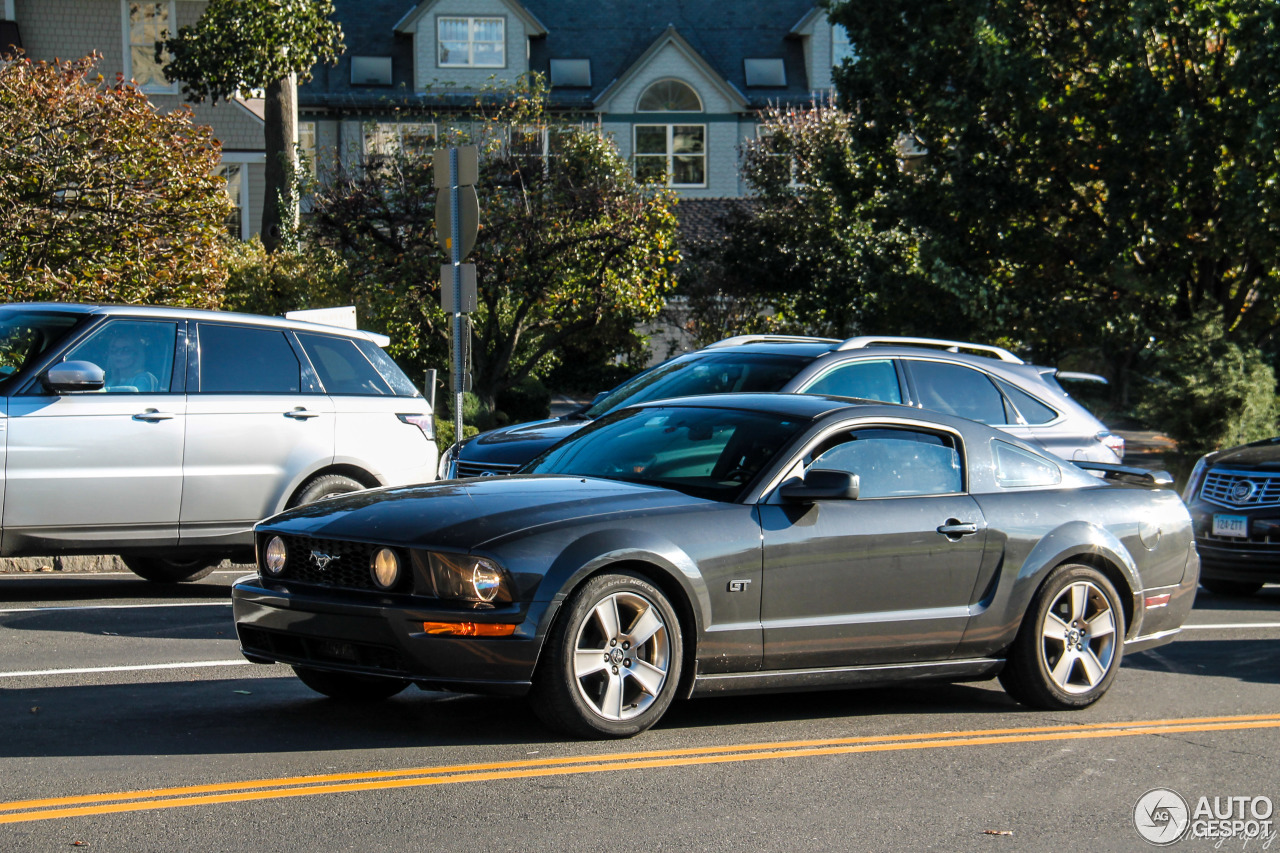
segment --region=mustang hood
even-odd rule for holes
[[[335,497],[282,513],[262,523],[263,528],[321,539],[343,539],[413,547],[435,547],[464,551],[484,546],[489,541],[533,528],[579,519],[625,513],[645,513],[678,507],[705,506],[710,502],[654,486],[580,477],[534,475],[446,482],[442,484],[372,490]]]

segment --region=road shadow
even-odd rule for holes
[[[0,611],[9,606],[37,603],[53,607],[55,602],[108,603],[120,601],[157,602],[177,600],[199,600],[220,601],[229,600],[232,582],[241,575],[217,573],[197,582],[168,584],[156,583],[133,576],[114,575],[105,577],[92,575],[0,575]]]
[[[1280,639],[1210,639],[1188,638],[1185,631],[1181,638],[1168,645],[1148,651],[1124,656],[1122,668],[1220,678],[1233,678],[1243,682],[1263,684],[1280,684]]]
[[[1275,609],[1280,610],[1280,584],[1267,584],[1257,593],[1251,596],[1237,596],[1217,594],[1202,587],[1198,588],[1194,608],[1198,611],[1242,611]]]

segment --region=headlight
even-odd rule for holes
[[[400,560],[396,553],[390,548],[381,548],[374,555],[371,561],[370,569],[372,578],[376,586],[382,590],[388,590],[395,586],[400,577]]]
[[[1195,497],[1203,480],[1207,466],[1208,455],[1200,458],[1196,463],[1189,477],[1182,494],[1183,501],[1187,503],[1191,502]]]
[[[281,537],[273,536],[268,542],[265,549],[262,564],[264,570],[271,576],[279,576],[285,569],[288,559],[287,547]]]
[[[430,552],[428,556],[429,571],[436,596],[440,598],[485,603],[505,603],[511,600],[510,590],[504,570],[496,563],[486,558],[465,555]]]
[[[446,480],[455,478],[454,466],[454,462],[457,452],[457,442],[449,446],[441,456],[438,465],[438,470],[437,475],[439,480]]]

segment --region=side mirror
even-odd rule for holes
[[[103,369],[94,363],[86,361],[66,361],[53,366],[43,375],[42,382],[46,389],[55,393],[66,393],[100,391],[105,385],[105,374]]]
[[[591,402],[591,406],[596,405],[608,396],[610,392],[608,391],[603,391],[595,395]]]
[[[857,499],[859,491],[859,476],[847,472],[825,469],[812,469],[807,473],[802,481],[792,480],[782,485],[779,493],[783,499],[790,502],[809,502],[828,499]]]

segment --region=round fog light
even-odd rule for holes
[[[288,556],[286,545],[280,536],[273,536],[268,542],[264,552],[263,567],[271,576],[277,576],[281,574],[286,566]]]
[[[395,585],[399,578],[400,568],[399,560],[395,552],[388,548],[382,548],[374,554],[371,564],[371,574],[376,585],[383,590],[389,589]]]

